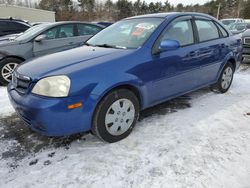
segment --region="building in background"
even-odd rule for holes
[[[38,9],[23,7],[4,4],[3,4],[1,5],[0,6],[0,18],[6,18],[10,17],[18,19],[26,20],[30,22],[30,23],[35,22],[54,22],[55,20],[55,12]]]

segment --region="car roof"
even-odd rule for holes
[[[224,20],[244,20],[241,18],[227,18],[225,19],[221,19]]]
[[[88,22],[74,21],[60,21],[58,22],[44,23],[41,24],[49,26],[54,26],[66,24],[78,24],[76,23],[85,24],[94,25],[98,26],[102,28],[105,28],[105,26],[99,24]]]
[[[187,15],[201,16],[209,18],[213,18],[213,19],[215,18],[207,14],[202,13],[188,12],[167,12],[165,13],[156,13],[143,15],[135,16],[127,18],[124,19],[128,19],[141,18],[167,18],[169,16],[189,16]]]
[[[0,18],[0,22],[1,20],[8,21],[19,21],[26,22],[24,20],[18,19],[16,19],[11,17],[9,18]]]
[[[0,18],[0,21],[16,22],[27,25],[27,26],[31,26],[28,22],[28,21],[20,19],[16,19],[11,17],[9,18]]]

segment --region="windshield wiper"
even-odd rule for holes
[[[103,44],[96,44],[98,45],[94,45],[98,47],[111,48],[116,48],[116,46],[115,45]]]
[[[95,46],[91,44],[90,44],[86,42],[85,44],[84,42],[84,45],[89,46]]]
[[[123,49],[128,49],[125,47],[120,46],[105,44],[96,44],[98,45],[94,45],[98,47],[110,48]]]

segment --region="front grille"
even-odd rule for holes
[[[26,93],[31,83],[31,78],[28,77],[20,74],[15,71],[12,76],[12,84],[15,90],[18,92],[23,94]]]
[[[250,37],[245,37],[244,40],[244,44],[250,45]]]

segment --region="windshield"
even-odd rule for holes
[[[229,30],[242,30],[246,29],[246,24],[244,23],[234,23],[236,24],[231,24],[229,28]]]
[[[16,38],[14,39],[19,41],[24,40],[33,36],[34,36],[44,29],[46,26],[47,28],[47,24],[40,24],[42,25],[37,25],[32,27],[27,30],[22,34]]]
[[[94,36],[89,40],[87,41],[86,45],[105,47],[129,49],[135,49],[141,47],[144,43],[164,19],[162,18],[138,18],[140,19],[135,19],[123,20],[116,23],[103,30]]]
[[[236,22],[236,20],[222,20],[222,23],[227,26],[231,24]]]

